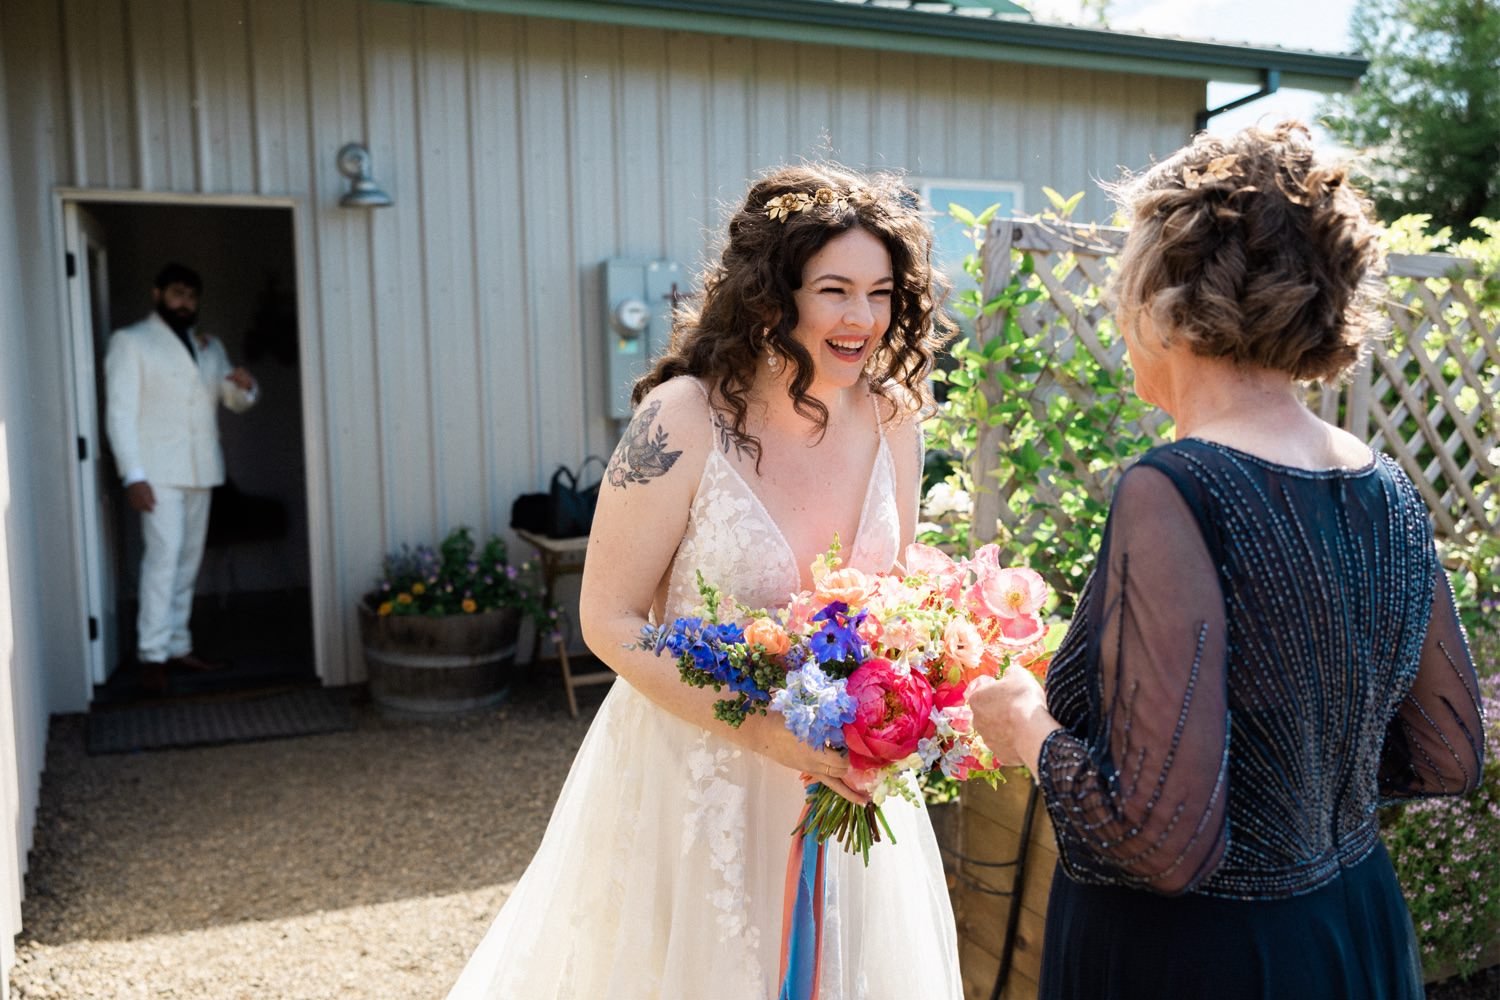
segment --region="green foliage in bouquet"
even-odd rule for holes
[[[540,622],[551,615],[543,600],[543,588],[531,563],[510,564],[506,544],[499,536],[493,536],[481,547],[477,546],[468,527],[453,528],[436,549],[429,546],[406,546],[384,557],[382,575],[369,599],[371,606],[382,616],[418,615],[437,616],[472,614],[504,608],[516,609]]]
[[[1148,450],[1152,442],[1141,426],[1150,409],[1132,393],[1127,367],[1110,368],[1076,342],[1061,312],[1041,311],[1046,321],[1030,333],[1019,321],[1016,313],[1049,295],[1031,254],[1014,249],[1009,283],[999,294],[985,302],[982,250],[985,230],[999,206],[974,215],[955,203],[948,208],[974,239],[975,250],[962,264],[973,285],[957,293],[952,306],[969,321],[1004,314],[997,333],[984,343],[973,337],[956,341],[934,378],[945,391],[945,399],[924,427],[929,455],[947,459],[947,469],[928,477],[941,483],[942,510],[933,510],[931,489],[920,540],[956,553],[973,550],[967,504],[951,502],[953,497],[972,498],[979,489],[1008,484],[1010,507],[1042,513],[1029,531],[1012,533],[1000,524],[1001,563],[1025,564],[1041,573],[1059,597],[1058,611],[1070,613],[1092,564],[1107,519],[1109,490],[1127,462]],[[993,483],[975,484],[972,469],[981,426],[1006,428]],[[1103,290],[1088,282],[1081,292],[1068,292],[1078,312],[1098,311]],[[1059,219],[1078,204],[1079,196],[1067,199],[1048,189]],[[1117,336],[1111,318],[1102,319],[1097,332],[1107,348]],[[1059,281],[1073,264],[1065,256],[1055,267]]]

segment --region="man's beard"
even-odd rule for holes
[[[157,303],[156,312],[169,327],[179,334],[185,334],[195,325],[198,314],[196,310],[180,309],[171,309],[164,303]]]

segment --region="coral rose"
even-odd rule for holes
[[[759,617],[752,620],[745,630],[744,637],[747,644],[761,646],[772,656],[784,655],[790,647],[790,640],[786,632],[771,618]]]
[[[851,768],[858,770],[877,769],[891,762],[900,760],[915,752],[919,741],[928,734],[932,726],[933,690],[926,677],[919,672],[899,669],[888,660],[876,658],[867,661],[854,671],[847,682],[847,692],[856,702],[855,719],[843,727]]]

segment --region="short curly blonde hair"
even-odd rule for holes
[[[1349,183],[1346,167],[1318,164],[1305,124],[1284,122],[1269,130],[1251,127],[1225,139],[1200,133],[1192,143],[1138,177],[1128,177],[1110,190],[1132,224],[1112,291],[1122,325],[1132,328],[1143,310],[1165,343],[1181,338],[1198,354],[1285,372],[1299,381],[1338,380],[1359,361],[1376,329],[1384,259],[1369,200]]]

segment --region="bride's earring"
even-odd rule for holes
[[[763,328],[761,334],[761,343],[766,352],[766,363],[769,370],[772,374],[778,373],[782,366],[782,359],[771,343],[769,328]]]

